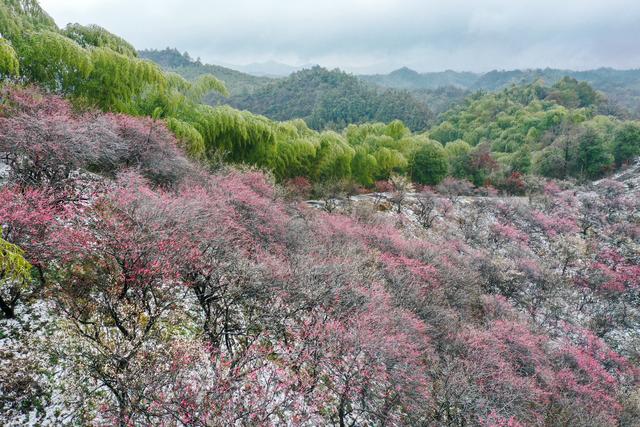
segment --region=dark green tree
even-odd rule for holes
[[[582,177],[591,179],[600,177],[613,163],[614,159],[608,150],[602,137],[593,129],[588,128],[579,136],[578,149],[578,166],[577,175]]]
[[[617,132],[615,136],[614,147],[614,154],[616,165],[619,166],[635,157],[640,155],[640,124],[636,122],[631,122],[629,123],[625,123]]]
[[[444,150],[440,144],[433,142],[428,142],[421,147],[415,154],[411,161],[410,166],[412,179],[417,183],[429,185],[436,185],[442,181],[447,174],[448,168],[447,156]]]

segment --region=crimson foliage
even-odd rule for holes
[[[35,414],[43,420],[87,424],[145,425],[478,425],[497,426],[614,425],[638,419],[628,390],[637,385],[633,349],[611,338],[633,328],[637,318],[630,307],[637,295],[637,261],[624,234],[633,226],[626,219],[635,206],[611,183],[587,205],[570,192],[551,185],[530,210],[516,206],[467,203],[453,183],[446,183],[449,199],[426,191],[419,195],[417,239],[380,215],[366,221],[346,215],[327,213],[281,201],[278,188],[262,172],[226,170],[213,175],[193,171],[161,123],[118,115],[74,112],[60,99],[13,89],[0,117],[0,147],[10,161],[12,184],[0,190],[0,222],[5,240],[20,245],[37,270],[33,285],[41,290],[14,301],[30,308],[38,301],[51,309],[46,324],[54,331],[28,350],[55,375],[33,378],[43,390],[39,399],[56,409]],[[1,389],[13,397],[26,374],[17,366]],[[568,245],[591,230],[602,232],[587,245]],[[19,405],[3,401],[5,412],[18,419]],[[626,318],[600,318],[603,307],[612,315]],[[103,174],[88,181],[86,170]]]

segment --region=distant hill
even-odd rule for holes
[[[225,83],[231,96],[226,98],[214,93],[207,95],[205,101],[212,105],[227,105],[283,121],[300,118],[305,120],[310,127],[318,130],[327,129],[341,129],[352,123],[363,123],[369,121],[390,122],[397,119],[403,121],[411,130],[425,130],[434,118],[433,112],[421,101],[406,91],[379,87],[363,82],[356,77],[338,70],[330,71],[318,66],[296,72],[285,78],[276,78],[253,75],[217,65],[204,64],[198,59],[194,60],[187,52],[182,53],[176,49],[168,48],[162,50],[139,50],[139,56],[157,63],[165,69],[179,74],[188,79],[193,79],[203,74],[212,74]],[[430,100],[429,96],[422,96],[421,99]]]
[[[313,67],[313,63],[298,67],[273,61],[266,61],[268,62],[253,63],[241,66],[233,66],[233,68],[251,75],[269,77],[286,77],[293,73],[304,69]]]
[[[391,89],[379,89],[361,81],[356,77],[338,70],[330,71],[317,66],[293,74],[287,78],[274,81],[256,90],[255,92],[223,99],[217,96],[211,96],[208,101],[212,103],[227,103],[236,108],[243,109],[278,120],[303,119],[314,129],[343,129],[347,124],[371,121],[390,122],[397,119],[401,120],[412,130],[425,130],[434,116],[429,108],[406,91]]]
[[[359,76],[362,80],[385,87],[410,90],[425,89],[436,89],[447,86],[452,86],[460,88],[470,89],[481,75],[469,72],[458,72],[449,70],[441,72],[419,73],[406,67],[404,67],[387,74],[365,75]]]
[[[640,70],[616,70],[607,68],[585,71],[578,71],[554,69],[549,68],[528,70],[496,70],[485,73],[478,73],[450,71],[423,73],[419,73],[406,67],[384,75],[363,75],[359,77],[364,81],[385,87],[409,90],[413,92],[436,89],[449,86],[472,91],[481,90],[495,91],[509,86],[513,84],[528,84],[541,79],[547,84],[555,84],[565,76],[569,76],[581,81],[585,81],[604,94],[611,100],[630,111],[636,117],[640,116]]]
[[[424,103],[436,114],[441,114],[455,107],[464,101],[469,96],[473,94],[473,91],[455,86],[448,85],[433,89],[421,89],[409,90],[412,95],[418,100]]]
[[[187,52],[181,53],[176,48],[167,48],[163,50],[142,50],[138,52],[140,57],[154,61],[166,70],[177,73],[188,79],[193,79],[204,74],[212,74],[224,82],[231,95],[238,95],[250,93],[272,82],[272,78],[256,76],[228,68],[216,65],[204,64],[198,59],[194,60]]]

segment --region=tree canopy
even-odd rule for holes
[[[551,177],[590,179],[601,177],[615,165],[622,165],[639,153],[636,124],[606,113],[606,100],[586,83],[570,77],[558,78],[551,87],[538,80],[528,85],[512,86],[495,93],[477,92],[439,117],[437,123],[429,108],[406,92],[373,87],[344,72],[315,67],[279,80],[255,80],[231,70],[222,71],[235,82],[242,80],[243,94],[234,89],[224,105],[210,106],[202,102],[218,103],[230,93],[221,80],[206,71],[219,71],[174,50],[141,52],[143,57],[152,58],[175,72],[162,69],[159,65],[139,56],[131,44],[97,25],[71,24],[61,31],[35,1],[10,0],[0,3],[0,74],[2,78],[37,84],[47,90],[70,98],[81,108],[93,107],[112,112],[146,116],[166,122],[189,154],[207,164],[221,160],[258,166],[272,171],[280,181],[303,176],[313,180],[350,180],[367,187],[394,174],[409,175],[422,184],[436,184],[447,173],[480,185],[507,186],[512,173],[537,173]],[[252,111],[238,111],[234,106]]]
[[[414,181],[421,184],[436,185],[440,183],[445,177],[448,171],[448,165],[446,153],[443,148],[439,143],[427,143],[422,146],[414,155],[411,161],[411,175]]]

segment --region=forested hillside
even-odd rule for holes
[[[337,70],[330,71],[319,67],[303,70],[281,79],[254,76],[215,65],[205,65],[198,61],[194,61],[187,53],[181,54],[177,50],[168,48],[161,51],[145,50],[139,52],[142,57],[152,60],[168,71],[177,73],[190,81],[204,74],[211,74],[224,82],[231,96],[225,97],[215,93],[208,94],[204,100],[211,105],[229,105],[235,108],[266,116],[274,120],[284,121],[302,118],[310,128],[317,130],[343,130],[347,125],[374,121],[385,122],[400,120],[413,130],[425,130],[432,120],[434,116],[425,103],[417,100],[406,92],[394,90],[377,90],[359,82],[357,78]]]
[[[301,117],[317,128],[348,126],[342,132],[314,131],[302,120],[280,122],[225,106],[213,107],[200,103],[213,92],[228,96],[227,88],[213,76],[204,74],[193,80],[187,80],[173,72],[164,71],[153,63],[139,58],[135,49],[123,39],[98,26],[73,24],[59,30],[48,16],[33,2],[6,2],[1,11],[5,28],[2,41],[3,77],[38,84],[48,91],[71,97],[77,108],[99,108],[104,110],[152,117],[167,124],[192,158],[214,166],[221,161],[254,165],[271,171],[280,182],[300,177],[315,182],[339,181],[368,187],[395,174],[409,176],[421,184],[436,184],[448,175],[471,180],[476,186],[491,185],[508,191],[517,177],[531,173],[549,177],[587,179],[597,178],[622,165],[638,154],[638,122],[627,121],[587,84],[567,77],[550,87],[539,81],[527,86],[515,86],[497,93],[477,93],[462,104],[443,114],[438,123],[424,132],[410,132],[426,127],[431,116],[428,110],[404,92],[379,92],[345,73],[314,68],[271,83],[251,95],[237,96],[250,108],[280,118]],[[151,54],[166,65],[198,64],[176,51],[167,50]],[[358,124],[367,120],[389,122]],[[392,119],[402,117],[407,123]]]
[[[424,103],[437,115],[452,109],[461,103],[468,97],[474,93],[469,90],[460,88],[456,86],[443,86],[436,89],[414,89],[409,91],[415,98]]]
[[[189,56],[188,52],[181,53],[176,49],[167,48],[163,50],[152,50],[150,49],[138,51],[139,57],[150,60],[160,65],[165,70],[176,73],[188,80],[193,80],[203,75],[213,75],[224,83],[230,95],[243,95],[254,92],[255,90],[268,84],[274,80],[266,77],[259,77],[216,65],[204,64],[199,60],[195,60]]]
[[[411,130],[425,130],[433,119],[433,114],[426,105],[418,101],[407,92],[394,90],[379,91],[362,83],[355,77],[338,70],[329,71],[320,67],[297,72],[286,78],[274,82],[261,88],[250,94],[232,97],[221,101],[237,108],[264,115],[275,120],[303,119],[312,128],[318,130],[328,129],[341,130],[347,125],[374,121],[383,122],[390,122],[394,120],[402,120]]]
[[[547,177],[589,179],[597,178],[639,155],[638,146],[640,123],[622,120],[610,115],[607,102],[587,84],[567,77],[550,87],[538,82],[526,86],[512,87],[497,93],[477,94],[467,99],[465,103],[443,114],[441,123],[431,129],[428,133],[431,138],[443,143],[449,152],[450,172],[453,176],[470,179],[479,185],[496,170],[519,175],[533,172]],[[476,159],[470,158],[468,153],[475,153]]]
[[[589,83],[597,90],[602,92],[610,99],[631,112],[634,117],[640,117],[640,70],[616,70],[607,68],[585,71],[550,69],[500,71],[496,70],[486,73],[455,72],[451,71],[428,73],[418,73],[404,67],[387,75],[373,75],[359,76],[365,81],[385,87],[403,89],[413,91],[451,86],[472,91],[482,90],[493,91],[499,90],[514,84],[516,85],[529,84],[542,79],[547,85],[553,85],[566,76]]]
[[[269,84],[243,98],[267,109],[274,105],[302,118],[282,122],[228,106],[213,106],[202,103],[213,92],[227,97],[229,88],[212,74],[189,79],[142,58],[130,43],[99,26],[73,24],[60,29],[35,0],[0,0],[0,424],[10,426],[331,426],[634,427],[640,423],[640,205],[639,192],[640,123],[628,120],[588,84],[565,76],[552,85],[538,81],[489,93],[478,91],[421,128],[392,119],[395,114],[416,114],[415,101],[404,92],[381,92],[345,73],[315,68]],[[175,51],[146,53],[173,70],[206,67]]]
[[[366,75],[358,76],[363,80],[385,87],[410,90],[421,89],[436,89],[449,86],[471,89],[475,88],[474,84],[479,79],[480,75],[476,73],[468,72],[458,72],[450,70],[440,72],[420,73],[406,67],[403,67],[388,74]]]

